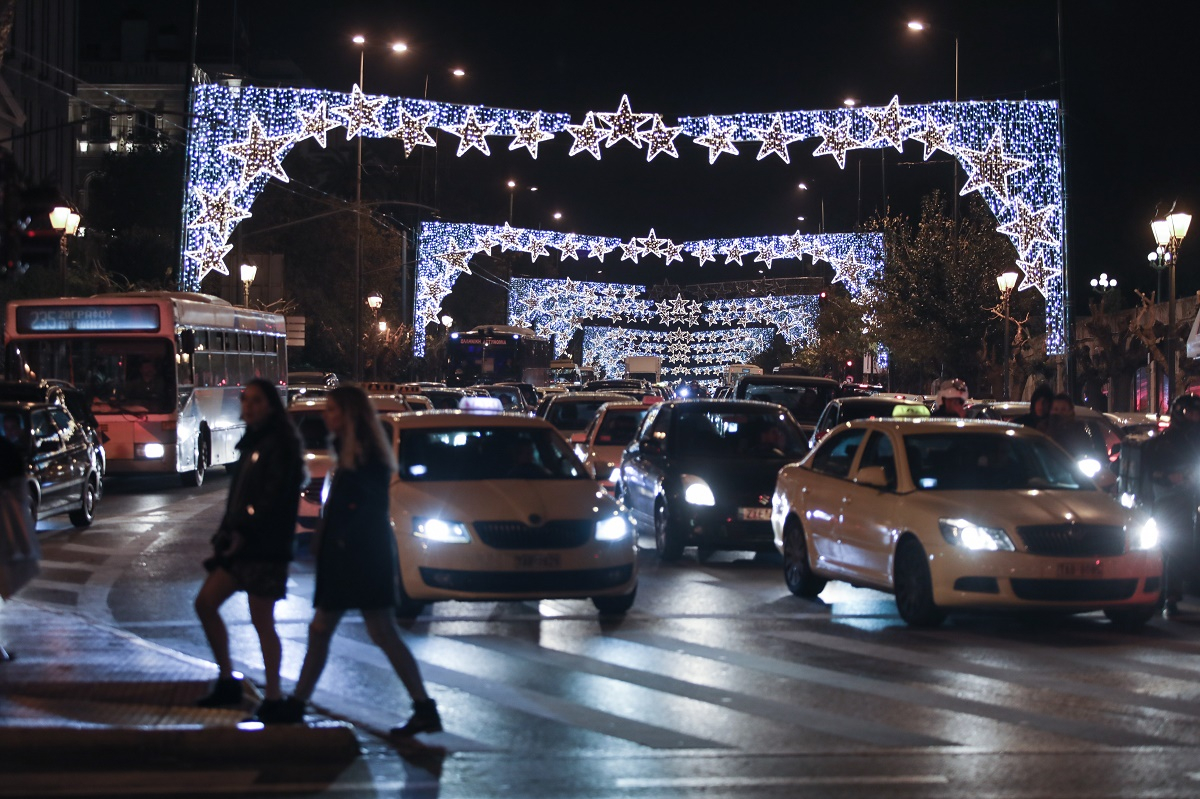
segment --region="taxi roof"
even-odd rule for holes
[[[388,421],[402,428],[435,428],[451,426],[466,427],[537,427],[555,431],[554,427],[543,419],[520,413],[498,412],[489,412],[485,413],[443,409],[402,413],[381,413],[380,418]]]
[[[925,433],[940,432],[951,432],[957,430],[968,429],[972,432],[986,432],[1000,434],[1009,431],[1025,433],[1037,433],[1032,429],[1010,422],[982,419],[956,419],[936,417],[924,417],[896,418],[883,419],[875,418],[852,420],[840,426],[849,429],[865,427],[881,428],[890,428],[902,434],[917,432]]]

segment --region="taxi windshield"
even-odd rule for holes
[[[1069,456],[1048,439],[1010,435],[1005,433],[957,432],[952,433],[914,434],[905,437],[905,448],[913,482],[918,490],[1094,490],[1095,486],[1082,476]]]
[[[474,427],[428,429],[422,428],[402,430],[399,451],[399,476],[401,480],[422,482],[437,481],[470,481],[504,479],[532,479],[541,480],[590,479],[581,463],[561,436],[555,431],[542,428],[510,427],[482,428]]]

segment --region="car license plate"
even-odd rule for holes
[[[738,516],[740,520],[747,521],[769,521],[771,518],[771,508],[767,507],[746,507],[738,509]]]
[[[518,554],[513,556],[515,568],[524,570],[539,569],[548,569],[559,568],[561,565],[561,555],[554,553],[547,554]]]
[[[1057,564],[1057,576],[1061,578],[1103,578],[1103,565],[1099,562],[1092,563],[1061,563]]]

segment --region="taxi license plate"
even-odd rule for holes
[[[741,521],[769,521],[771,518],[771,508],[767,507],[747,507],[738,509],[738,516]]]
[[[519,554],[513,556],[515,568],[527,570],[530,569],[551,569],[561,567],[561,558],[560,554],[550,553],[548,554]]]
[[[1102,578],[1104,572],[1102,563],[1061,563],[1057,565],[1057,576],[1060,578]]]

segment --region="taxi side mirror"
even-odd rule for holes
[[[856,484],[864,485],[884,489],[889,488],[889,481],[884,466],[867,466],[859,469],[855,479]]]

